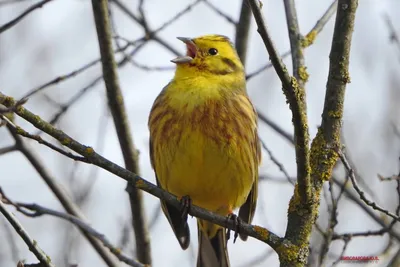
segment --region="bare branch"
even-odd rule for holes
[[[267,146],[264,141],[263,142],[260,138],[260,141],[262,145],[262,147],[266,150],[269,155],[271,160],[279,169],[284,175],[288,182],[292,184],[293,185],[295,184],[286,170],[282,163],[279,162],[278,159],[276,159],[272,152]]]
[[[339,264],[342,258],[343,257],[346,250],[351,240],[350,238],[348,239],[344,239],[344,241],[343,239],[344,243],[341,254],[340,255],[336,261],[334,263],[333,261],[332,267],[333,267]]]
[[[239,20],[236,26],[235,46],[240,59],[241,59],[242,63],[245,67],[246,64],[246,60],[248,47],[248,39],[250,30],[251,20],[251,10],[247,1],[248,0],[242,0],[242,2]]]
[[[362,200],[360,200],[359,196],[353,193],[346,187],[346,183],[341,182],[337,177],[333,176],[332,178],[334,183],[341,188],[343,188],[343,194],[350,200],[360,208],[372,219],[383,228],[388,228],[389,224],[382,219],[381,216],[376,215],[368,206],[366,206]],[[389,233],[392,237],[396,238],[397,241],[400,241],[400,234],[395,231],[391,228],[390,227],[389,232]]]
[[[32,1],[30,0],[2,0],[0,3],[0,7],[3,6],[14,4],[17,4],[22,3],[28,1]]]
[[[323,29],[332,16],[334,15],[337,9],[338,0],[334,0],[331,5],[330,5],[326,11],[313,27],[303,39],[302,42],[302,46],[306,48],[313,44],[317,36]]]
[[[24,241],[27,245],[30,250],[34,253],[36,257],[44,266],[49,267],[55,267],[51,261],[50,257],[41,249],[37,243],[37,241],[33,240],[27,232],[11,212],[9,212],[0,197],[0,211],[9,222]]]
[[[363,202],[375,210],[377,210],[385,214],[398,221],[400,221],[400,217],[397,215],[381,207],[374,202],[369,200],[365,197],[365,193],[361,190],[357,183],[354,172],[350,165],[349,164],[345,155],[341,150],[338,150],[337,152],[343,164],[349,175],[349,176],[354,188]]]
[[[265,115],[258,110],[257,111],[258,117],[261,121],[265,123],[269,126],[276,132],[279,134],[290,143],[294,145],[294,139],[293,135],[288,133],[284,130],[278,125]]]
[[[127,170],[96,153],[93,148],[81,144],[62,131],[56,128],[52,125],[43,120],[37,115],[32,113],[21,106],[16,112],[17,115],[23,118],[39,129],[45,132],[63,144],[77,153],[87,158],[93,164],[118,176],[135,185],[136,188],[147,192],[152,195],[165,201],[172,206],[178,209],[181,207],[181,203],[175,196],[146,180],[138,175]],[[241,223],[239,227],[239,232],[257,239],[269,245],[275,250],[282,246],[291,250],[293,245],[289,242],[263,227]],[[237,225],[232,220],[228,220],[224,217],[213,213],[197,206],[193,205],[189,209],[189,214],[232,230],[237,230]],[[12,106],[16,101],[12,98],[0,93],[0,103],[6,106]]]
[[[7,154],[7,153],[12,152],[17,150],[15,145],[10,145],[12,146],[8,146],[6,147],[0,148],[0,155]]]
[[[4,32],[14,26],[19,22],[26,16],[37,9],[42,7],[46,4],[52,1],[53,0],[43,0],[33,5],[26,10],[21,14],[15,18],[8,22],[0,26],[0,34]]]
[[[17,203],[12,201],[4,195],[0,187],[0,193],[6,201],[5,203],[13,205],[18,211],[25,215],[29,217],[39,217],[43,215],[50,215],[70,222],[86,233],[100,240],[102,244],[106,247],[121,261],[131,266],[136,267],[144,267],[145,265],[135,260],[130,258],[123,253],[120,249],[112,245],[110,241],[106,237],[106,236],[100,233],[83,221],[76,217],[72,215],[54,210],[41,206],[37,204]]]
[[[85,216],[76,204],[72,200],[65,190],[50,173],[36,154],[26,146],[24,140],[16,133],[18,132],[11,131],[11,133],[16,142],[16,146],[18,150],[22,153],[31,164],[41,177],[60,202],[65,210],[70,214],[80,218],[82,220],[86,220]],[[114,267],[118,266],[115,260],[111,256],[111,255],[103,246],[100,242],[90,235],[84,232],[82,232],[96,251],[101,257],[109,267]]]
[[[20,127],[10,123],[8,123],[7,126],[9,130],[10,131],[22,136],[36,141],[40,144],[42,144],[59,153],[67,157],[76,161],[88,162],[87,161],[87,159],[83,157],[75,155],[60,148],[48,142],[41,137],[37,135],[32,135]]]
[[[134,173],[139,174],[139,157],[138,152],[134,144],[124,103],[124,99],[120,88],[112,44],[111,25],[108,14],[108,4],[107,0],[92,0],[92,4],[101,56],[102,62],[103,76],[106,87],[109,106],[113,118],[126,168]],[[128,192],[130,201],[133,227],[136,241],[137,253],[137,257],[139,261],[145,264],[151,264],[151,252],[150,241],[143,204],[142,192],[135,188],[133,184],[128,183],[126,192]],[[147,24],[144,17],[141,18],[142,23],[147,29]]]
[[[73,71],[67,74],[59,76],[48,82],[44,84],[30,90],[29,91],[24,97],[24,98],[28,98],[33,95],[53,85],[57,84],[70,78],[74,77],[88,69],[100,62],[100,59],[96,59]]]
[[[327,22],[328,22],[335,12],[337,7],[337,0],[335,0],[329,7],[323,15],[317,22],[314,26],[302,40],[302,45],[305,49],[306,48],[312,45],[315,40],[317,36],[323,29]],[[272,63],[268,63],[257,70],[253,72],[246,75],[246,79],[249,80],[263,71],[272,67]],[[286,58],[287,56],[291,55],[291,51],[289,50],[281,55],[282,58]]]
[[[311,191],[309,157],[309,138],[304,90],[300,88],[295,78],[291,77],[288,72],[271,39],[259,5],[258,0],[249,0],[249,2],[258,26],[258,32],[263,40],[273,65],[282,83],[283,90],[292,112],[292,121],[294,125],[295,141],[295,147],[297,163],[297,179],[298,187],[296,188],[300,197],[300,201],[303,203],[308,203],[311,199]]]
[[[233,19],[227,14],[222,11],[213,4],[210,2],[206,0],[203,0],[203,1],[209,8],[215,12],[220,16],[224,18],[228,23],[235,25],[237,24],[235,20]]]
[[[304,86],[307,81],[308,77],[304,63],[303,46],[302,48],[301,41],[302,37],[300,33],[299,25],[298,24],[297,13],[294,0],[284,0],[285,11],[290,43],[291,47],[292,58],[293,70],[293,76],[296,78],[299,85],[299,90],[304,91],[300,93],[305,95],[305,91]],[[303,105],[306,105],[304,96],[304,101]]]
[[[356,11],[358,2],[355,0],[339,0],[337,13],[330,56],[330,65],[322,121],[317,134],[312,143],[311,148],[310,166],[312,183],[312,193],[310,202],[301,202],[301,196],[295,193],[290,202],[288,214],[288,222],[285,237],[299,246],[295,259],[289,257],[281,258],[281,266],[300,266],[305,265],[301,258],[303,254],[308,255],[308,244],[313,226],[317,217],[320,199],[320,193],[323,183],[331,178],[333,168],[336,164],[338,157],[335,148],[340,147],[341,122],[343,114],[343,107],[346,85],[349,81],[349,76],[348,72],[350,49]],[[298,192],[301,192],[300,183]],[[296,155],[297,161],[301,160]],[[298,133],[294,134],[298,139]]]
[[[390,39],[396,46],[399,52],[400,52],[400,38],[394,27],[392,22],[388,14],[385,14],[384,17],[386,23],[389,30],[390,35]]]
[[[248,81],[254,77],[258,75],[262,72],[273,67],[273,65],[272,63],[268,63],[253,72],[250,73],[246,75],[246,80]],[[290,50],[281,55],[282,59],[287,57],[291,55],[291,51]]]
[[[110,2],[116,5],[123,12],[129,17],[144,28],[147,39],[150,39],[155,41],[168,50],[173,54],[177,55],[181,54],[174,48],[168,44],[160,38],[150,29],[144,24],[143,23],[142,19],[139,18],[135,15],[119,0],[111,0]]]

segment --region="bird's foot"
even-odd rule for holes
[[[190,197],[188,196],[183,196],[180,201],[181,205],[181,215],[183,220],[186,221],[187,221],[189,211],[192,204],[192,201]]]
[[[232,220],[234,225],[234,238],[233,243],[235,243],[237,238],[239,235],[239,233],[240,227],[242,223],[242,219],[237,216],[237,215],[233,213],[229,213],[231,214],[228,214],[227,219],[228,221]],[[230,229],[227,229],[227,232],[226,235],[228,241],[230,238]]]

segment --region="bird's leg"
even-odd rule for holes
[[[187,196],[183,196],[180,201],[181,205],[181,215],[183,220],[186,221],[187,221],[188,215],[190,208],[191,204],[192,206],[192,201],[190,197],[186,195]]]
[[[227,221],[232,220],[234,225],[234,238],[233,243],[235,243],[237,238],[239,234],[240,227],[242,223],[242,219],[235,214],[233,213],[229,213],[227,217]],[[230,229],[227,229],[227,232],[226,235],[228,241],[230,238]]]

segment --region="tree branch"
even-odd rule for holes
[[[109,105],[114,122],[124,160],[127,169],[135,173],[139,174],[138,152],[135,148],[124,103],[123,96],[119,84],[115,59],[112,45],[111,30],[111,26],[108,14],[108,0],[92,0],[92,4],[99,44],[102,63],[103,76],[107,91],[107,96]],[[132,216],[133,227],[135,235],[137,251],[137,257],[139,261],[145,264],[151,264],[151,255],[150,240],[143,206],[142,193],[136,189],[129,182],[126,189],[129,194]]]
[[[305,104],[305,97],[304,90],[300,88],[296,78],[291,77],[288,72],[272,41],[265,22],[259,5],[258,0],[249,0],[252,11],[258,27],[258,32],[263,40],[270,57],[272,63],[282,83],[283,91],[292,112],[292,121],[294,126],[295,140],[295,146],[297,165],[297,181],[298,185],[295,189],[300,197],[300,202],[304,204],[309,202],[311,198],[310,168],[309,163],[309,138],[306,107]]]
[[[41,262],[43,266],[50,267],[55,267],[51,261],[50,257],[40,248],[36,241],[31,238],[27,232],[11,212],[9,212],[0,198],[0,211],[4,216],[10,223],[15,230],[20,236],[27,245],[30,251],[32,251],[35,255],[37,259]]]
[[[337,13],[331,53],[331,61],[326,93],[322,124],[311,146],[311,158],[309,157],[308,144],[308,130],[304,96],[297,83],[296,79],[291,78],[278,54],[270,37],[259,6],[256,0],[249,0],[258,26],[258,30],[270,55],[272,63],[283,84],[283,89],[292,111],[295,131],[295,141],[296,157],[298,168],[298,184],[289,205],[288,216],[288,223],[285,238],[291,241],[294,245],[292,253],[278,252],[280,258],[281,266],[303,266],[307,261],[309,250],[308,245],[312,228],[318,213],[320,194],[323,182],[331,177],[332,170],[337,160],[337,155],[333,148],[340,146],[340,136],[341,122],[343,111],[344,93],[346,85],[349,81],[348,74],[349,54],[355,14],[357,6],[357,1],[351,0],[339,0],[339,8]]]
[[[350,80],[348,72],[350,49],[356,11],[358,2],[355,0],[339,0],[337,13],[330,56],[330,65],[322,121],[317,134],[312,143],[311,148],[311,156],[310,161],[312,185],[312,199],[307,205],[303,205],[299,196],[295,193],[289,204],[288,221],[285,237],[298,246],[298,250],[294,253],[298,257],[281,257],[281,266],[304,266],[308,253],[308,245],[312,228],[317,218],[320,199],[320,193],[322,188],[323,182],[329,180],[338,158],[335,148],[340,147],[341,122],[342,121],[344,100],[346,85]]]
[[[317,36],[323,29],[327,22],[328,22],[335,12],[337,7],[337,0],[335,0],[329,7],[319,20],[317,22],[314,26],[302,40],[302,45],[305,49],[306,48],[312,45],[314,42]],[[270,62],[257,70],[253,72],[246,75],[246,79],[249,80],[263,71],[273,66]],[[285,58],[290,55],[291,55],[291,51],[290,50],[282,54],[281,58]]]
[[[305,91],[304,86],[307,81],[308,77],[304,63],[303,46],[302,48],[301,42],[302,38],[298,24],[297,13],[294,0],[284,0],[285,11],[290,43],[291,47],[292,58],[293,70],[293,76],[297,79],[299,86],[299,90],[305,95]],[[303,105],[306,106],[306,104],[304,101]],[[303,100],[305,101],[305,96]]]
[[[169,204],[178,209],[181,207],[181,203],[175,196],[153,184],[136,174],[108,160],[95,152],[93,148],[81,144],[62,131],[56,128],[52,125],[43,120],[37,115],[32,113],[23,107],[19,107],[15,112],[19,116],[23,118],[39,129],[50,135],[64,145],[79,154],[87,158],[89,162],[122,178],[125,180],[134,184],[137,189],[140,189],[160,199],[164,200]],[[292,244],[263,227],[241,223],[239,227],[239,232],[257,239],[271,246],[274,250],[283,249],[288,249],[292,248]],[[226,218],[194,205],[192,205],[189,211],[190,215],[203,219],[232,230],[237,230],[237,225],[231,220],[227,220]],[[6,96],[0,92],[0,104],[7,106],[15,105],[15,100],[11,97]]]
[[[79,218],[84,221],[87,221],[84,215],[80,209],[72,200],[65,190],[50,173],[43,164],[37,155],[30,149],[26,146],[24,141],[18,133],[14,131],[10,131],[12,135],[16,142],[16,149],[20,151],[26,158],[31,164],[41,177],[60,202],[64,209],[70,214]],[[109,267],[114,267],[118,266],[114,258],[111,257],[111,255],[96,238],[84,232],[82,233],[100,256],[105,262]]]
[[[248,39],[250,30],[251,20],[251,10],[248,4],[247,0],[242,0],[242,2],[239,20],[236,26],[235,46],[240,59],[245,67],[246,63],[247,54],[248,46]]]
[[[145,32],[147,39],[151,39],[155,41],[168,50],[173,54],[178,55],[180,55],[179,51],[178,51],[163,40],[157,36],[155,32],[148,28],[147,25],[143,24],[143,21],[131,12],[121,1],[117,0],[110,0],[110,2],[116,5],[124,13],[133,20],[137,23],[142,26]],[[197,4],[198,1],[194,2]]]
[[[13,206],[20,212],[26,216],[34,218],[39,217],[43,215],[49,215],[68,221],[78,227],[82,231],[100,240],[102,244],[106,247],[121,261],[131,266],[136,267],[143,267],[146,266],[137,261],[128,257],[118,248],[112,245],[105,235],[101,234],[92,227],[83,221],[76,217],[72,215],[54,210],[41,206],[37,204],[30,204],[12,201],[4,195],[4,192],[0,189],[0,197],[2,194],[5,203]]]
[[[26,10],[21,14],[15,18],[8,22],[0,26],[0,34],[11,28],[17,24],[19,22],[26,16],[35,10],[42,7],[43,6],[53,0],[44,0],[42,1],[37,3],[33,5]]]
[[[354,188],[363,202],[375,210],[379,211],[387,215],[397,221],[400,221],[400,217],[397,215],[381,207],[374,202],[369,200],[365,197],[365,193],[361,190],[357,183],[355,176],[354,171],[350,165],[344,153],[339,149],[338,148],[337,152],[349,176]]]

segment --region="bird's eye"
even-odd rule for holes
[[[214,48],[210,48],[208,52],[210,55],[214,55],[218,54],[218,50]]]

